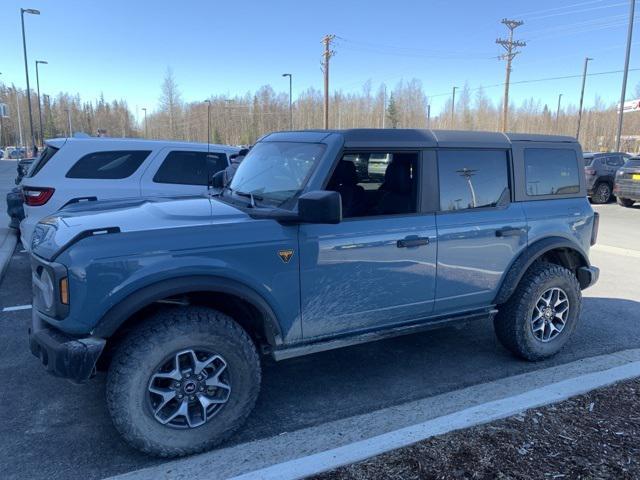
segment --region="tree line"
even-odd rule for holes
[[[98,135],[207,142],[208,132],[212,143],[248,145],[267,132],[290,129],[288,94],[275,91],[269,84],[255,91],[232,97],[213,95],[205,102],[185,102],[172,73],[169,69],[161,85],[161,93],[156,109],[149,108],[145,115],[132,111],[126,100],[107,101],[102,97],[89,102],[69,93],[41,96],[43,138],[68,137],[70,124],[72,131]],[[370,81],[366,82],[358,93],[335,91],[330,96],[330,128],[428,128],[497,131],[500,127],[502,104],[491,100],[483,88],[472,89],[466,84],[457,94],[453,115],[451,99],[437,115],[429,115],[429,96],[419,79],[398,82],[392,89],[382,85],[374,90]],[[557,116],[555,107],[532,98],[519,104],[510,104],[509,131],[576,136],[578,108],[573,105],[564,106]],[[584,150],[602,151],[614,149],[617,120],[616,105],[605,103],[597,96],[593,105],[582,113],[580,140]],[[0,145],[11,145],[30,144],[29,120],[25,90],[0,83],[0,102],[7,105],[10,116],[3,118]],[[323,92],[312,87],[300,93],[293,101],[293,129],[320,129],[323,124]],[[637,145],[633,137],[640,132],[640,112],[625,114],[623,146],[624,151],[636,151]],[[36,142],[41,143],[37,94],[33,91],[31,97]],[[636,88],[636,98],[640,96],[640,88]],[[208,130],[208,114],[211,126]]]

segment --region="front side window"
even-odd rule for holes
[[[225,153],[208,152],[180,151],[171,151],[164,160],[153,178],[153,183],[193,185],[202,186],[207,185],[212,175],[224,169],[228,165]]]
[[[580,191],[579,171],[577,157],[574,150],[568,149],[536,148],[524,149],[525,178],[527,195],[532,196],[574,194]]]
[[[268,203],[275,206],[284,206],[288,201],[293,199],[303,188],[313,168],[322,156],[326,148],[324,144],[289,142],[260,142],[252,148],[240,165],[234,175],[230,185],[232,192],[241,195],[252,195],[254,200]]]
[[[141,165],[150,153],[150,151],[136,151],[110,151],[96,152],[88,154],[79,159],[71,168],[66,175],[67,178],[98,179],[122,179],[131,176]]]
[[[452,211],[497,206],[508,190],[508,158],[506,150],[453,150],[439,150],[438,155],[438,168],[440,199],[440,210],[445,211]]]
[[[398,215],[409,214],[417,212],[417,190],[418,178],[417,169],[419,154],[415,152],[360,152],[345,154],[338,163],[325,189],[338,192],[341,196],[343,216],[347,218],[383,215]]]
[[[622,166],[624,162],[620,156],[610,156],[612,157],[607,157],[607,158],[606,162],[608,166],[612,166],[617,167]]]

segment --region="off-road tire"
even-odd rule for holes
[[[131,331],[117,348],[108,371],[106,391],[107,406],[115,428],[131,446],[146,453],[161,457],[177,457],[201,452],[212,448],[221,443],[243,424],[254,407],[260,389],[261,377],[260,361],[254,343],[245,331],[229,317],[215,310],[201,307],[179,307],[163,310],[147,319]],[[176,351],[193,347],[210,348],[226,359],[232,387],[228,401],[210,421],[198,427],[185,429],[177,429],[163,425],[155,419],[147,398],[150,376],[166,356]]]
[[[630,208],[634,206],[635,201],[631,199],[617,197],[616,202],[617,200],[618,205],[619,205],[626,208]]]
[[[521,358],[531,361],[538,361],[553,356],[562,349],[576,328],[580,316],[582,299],[580,287],[576,276],[569,270],[559,265],[539,261],[533,264],[524,275],[514,292],[506,303],[498,307],[499,312],[494,319],[494,326],[497,337],[501,344],[515,355]],[[535,304],[545,291],[554,287],[561,288],[566,294],[569,301],[569,311],[564,329],[556,337],[545,343],[535,337],[530,324]]]
[[[612,189],[608,182],[599,182],[594,189],[594,193],[591,197],[592,204],[605,204],[609,202],[612,198]]]

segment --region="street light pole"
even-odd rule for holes
[[[587,72],[588,62],[594,59],[593,58],[585,57],[583,73],[581,93],[579,105],[578,117],[577,126],[576,138],[579,142],[579,137],[581,124],[581,120],[583,107],[583,103],[585,87]]]
[[[35,146],[35,142],[32,111],[30,93],[29,75],[26,43],[26,39],[24,21],[24,14],[26,13],[36,15],[40,15],[40,11],[35,9],[25,9],[21,8],[21,23],[22,29],[23,47],[25,70],[26,78],[28,109],[30,125],[31,143],[32,150]]]
[[[36,68],[37,91],[38,111],[39,116],[40,138],[40,143],[42,147],[44,144],[44,137],[42,117],[39,80],[39,71],[38,64],[48,64],[47,61],[36,60],[35,64]]]
[[[148,138],[147,123],[147,108],[142,108],[142,109],[144,113],[144,124],[145,138]]]
[[[621,136],[623,123],[623,116],[626,93],[626,88],[629,65],[631,45],[633,29],[634,16],[635,4],[635,0],[630,0],[630,12],[627,39],[626,53],[622,87],[620,105],[616,138],[616,151],[620,151]]]
[[[293,130],[293,121],[292,100],[292,74],[288,73],[284,73],[283,72],[282,77],[289,77],[289,106],[290,126],[290,130]]]

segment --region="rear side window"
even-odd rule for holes
[[[586,167],[591,166],[594,160],[594,157],[584,157],[584,163]]]
[[[579,193],[580,189],[578,160],[574,150],[566,149],[538,148],[531,148],[524,151],[526,191],[528,196],[558,195]]]
[[[507,152],[503,150],[439,150],[438,155],[438,167],[440,198],[440,210],[445,211],[454,211],[458,210],[497,206],[503,196],[508,189],[508,159]]]
[[[214,174],[224,169],[227,165],[227,159],[226,154],[213,152],[173,151],[168,154],[152,180],[156,183],[178,184],[189,185],[207,185],[210,177]]]
[[[36,175],[51,159],[58,151],[60,149],[47,145],[40,155],[35,161],[27,176],[32,177]]]
[[[141,165],[151,152],[136,150],[134,151],[107,151],[91,153],[80,158],[71,168],[66,175],[67,178],[102,179],[122,179],[131,176]]]

